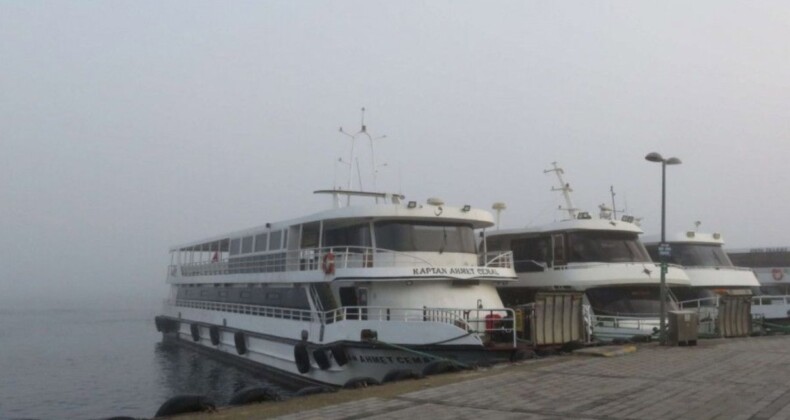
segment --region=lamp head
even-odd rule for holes
[[[657,162],[664,162],[664,158],[659,153],[655,152],[651,152],[645,156],[646,161]]]
[[[668,165],[673,165],[680,164],[682,163],[680,159],[675,157],[670,157],[672,158],[669,158],[664,162]]]

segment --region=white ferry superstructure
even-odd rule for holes
[[[694,310],[699,313],[699,326],[700,332],[715,334],[718,328],[718,316],[721,296],[725,294],[749,296],[759,289],[759,282],[750,268],[735,267],[723,249],[724,241],[720,233],[688,232],[675,232],[665,235],[665,243],[669,245],[670,252],[666,262],[682,267],[690,281],[690,287],[673,288],[672,291],[677,299],[680,308]],[[644,238],[644,243],[653,260],[659,261],[660,235],[651,235]],[[753,315],[756,307],[752,306]]]
[[[660,267],[651,260],[639,237],[642,231],[631,216],[623,216],[621,220],[614,220],[612,213],[606,212],[598,218],[574,208],[569,195],[571,188],[562,178],[562,169],[555,164],[554,168],[545,172],[557,172],[561,187],[553,189],[564,193],[569,218],[538,227],[491,231],[487,233],[486,241],[489,250],[512,251],[518,281],[498,286],[503,302],[510,307],[532,303],[538,291],[584,291],[584,305],[589,311],[587,320],[596,339],[604,341],[641,335],[651,335],[658,329],[660,322]],[[689,279],[680,267],[669,265],[665,277],[666,285],[676,287],[689,285]],[[669,309],[675,308],[675,302],[670,295]]]
[[[723,249],[724,241],[720,233],[689,232],[674,232],[665,236],[665,243],[669,244],[671,250],[668,262],[682,267],[689,278],[691,287],[674,289],[673,292],[680,302],[702,299],[715,299],[721,294],[727,291],[740,290],[752,292],[759,288],[760,284],[753,272],[748,268],[735,266]],[[650,235],[643,238],[646,247],[654,262],[659,260],[658,249],[660,241],[660,235]]]
[[[382,382],[404,373],[420,374],[438,362],[470,363],[511,357],[517,346],[514,328],[501,320],[514,319],[512,310],[505,309],[494,284],[515,280],[511,252],[479,254],[473,230],[491,227],[494,223],[490,212],[466,207],[450,207],[434,199],[430,204],[405,203],[399,194],[327,190],[335,202],[365,198],[376,200],[376,204],[339,206],[320,213],[221,235],[172,247],[167,279],[171,291],[156,325],[167,339],[175,339],[258,366],[289,379],[311,384],[346,385],[357,381]]]

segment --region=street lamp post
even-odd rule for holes
[[[652,152],[645,156],[646,160],[653,162],[661,163],[662,169],[662,178],[661,219],[661,238],[660,249],[667,248],[665,235],[666,233],[666,165],[672,165],[681,164],[681,160],[675,157],[664,159],[660,153]],[[666,309],[667,289],[666,284],[667,256],[665,252],[660,252],[660,313],[659,340],[662,346],[666,344],[666,323],[667,313]]]

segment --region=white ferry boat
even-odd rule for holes
[[[595,338],[602,341],[629,338],[641,335],[651,335],[658,329],[660,322],[660,267],[652,261],[638,236],[642,231],[630,216],[623,216],[621,220],[614,220],[613,213],[607,210],[598,218],[574,208],[570,196],[571,188],[562,178],[563,170],[554,164],[554,168],[545,172],[556,172],[561,187],[553,189],[564,194],[568,219],[538,227],[494,231],[486,236],[488,250],[512,250],[518,282],[499,286],[500,295],[506,305],[511,307],[532,303],[537,291],[584,291],[584,304],[588,311],[587,321]],[[679,267],[669,265],[665,278],[668,286],[689,286],[689,279]],[[677,306],[674,299],[668,303],[669,311]]]
[[[751,269],[735,266],[723,249],[724,241],[720,233],[705,233],[692,231],[667,234],[665,239],[671,250],[668,262],[683,267],[691,283],[691,287],[672,288],[672,291],[678,300],[681,309],[694,309],[700,312],[702,332],[714,333],[715,329],[720,296],[726,293],[750,295],[759,288],[760,284]],[[660,243],[660,235],[651,235],[642,239],[653,260],[659,260],[658,249]]]
[[[760,285],[760,295],[752,298],[752,314],[760,316],[769,321],[785,324],[790,323],[790,247],[769,247],[765,248],[735,249],[727,251],[728,255],[734,264],[752,269]]]
[[[361,382],[380,383],[405,375],[421,375],[443,363],[468,364],[485,361],[506,360],[514,355],[517,347],[513,311],[504,307],[494,284],[515,280],[511,252],[479,254],[474,231],[494,226],[492,214],[467,206],[451,207],[434,198],[422,205],[396,194],[331,189],[315,192],[331,196],[334,208],[307,216],[263,225],[182,244],[170,249],[171,261],[166,275],[171,292],[156,323],[166,340],[174,340],[263,369],[291,382],[344,386]],[[366,198],[370,204],[355,203]]]

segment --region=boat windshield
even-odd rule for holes
[[[652,262],[643,244],[638,240],[637,233],[600,231],[582,231],[569,233],[569,253],[568,262]]]
[[[671,243],[671,256],[667,262],[688,267],[732,267],[733,264],[720,245],[714,244],[699,244]],[[650,246],[650,253],[656,261],[660,261],[657,254],[657,246]]]
[[[459,224],[428,222],[404,221],[380,221],[374,223],[374,231],[377,248],[399,251],[445,252],[466,253],[476,254],[476,246],[473,229],[470,224]]]
[[[626,316],[658,316],[660,313],[660,297],[659,286],[632,286],[604,287],[589,289],[585,292],[591,305],[593,312],[597,315]],[[670,299],[667,303],[667,310],[675,310],[677,305]]]

